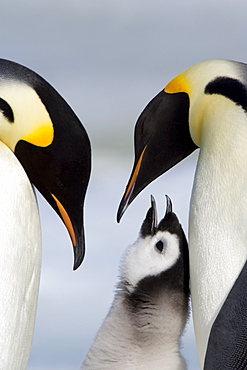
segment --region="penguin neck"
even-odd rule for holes
[[[204,120],[200,151],[191,200],[189,237],[192,301],[196,335],[200,362],[203,364],[210,328],[230,290],[238,276],[246,260],[247,254],[247,215],[246,211],[247,207],[247,116],[243,109],[231,102],[227,105],[221,104],[221,111],[214,106],[208,110],[207,116]],[[222,101],[223,96],[215,99]],[[229,109],[229,104],[232,104],[232,109]]]
[[[173,320],[174,314],[174,306],[167,303],[167,296],[164,302],[159,302],[160,308],[154,309],[153,304],[147,300],[142,302],[145,307],[143,309],[135,307],[129,301],[129,295],[120,285],[120,289],[116,294],[111,309],[102,326],[83,364],[82,369],[89,369],[93,368],[98,369],[130,369],[137,368],[141,370],[147,370],[152,369],[157,370],[166,367],[180,370],[185,369],[184,361],[179,354],[179,342],[178,333],[181,334],[186,320],[183,316],[181,321]],[[177,335],[172,336],[175,330]]]
[[[38,210],[35,197],[30,183],[26,175],[24,170],[12,152],[0,140],[0,181],[1,185],[0,194],[0,306],[0,317],[5,319],[0,319],[0,350],[1,354],[0,367],[6,369],[26,369],[30,353],[33,334],[36,311],[40,273],[41,255],[41,239]]]

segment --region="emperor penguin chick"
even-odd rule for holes
[[[151,206],[142,225],[139,237],[136,242],[127,249],[123,257],[120,269],[120,279],[112,306],[96,337],[94,342],[83,363],[82,369],[99,370],[107,369],[122,370],[160,370],[164,369],[171,370],[185,369],[186,365],[180,354],[180,341],[188,316],[189,290],[189,270],[188,247],[185,235],[177,217],[172,211],[171,199],[167,197],[167,207],[165,216],[157,226],[157,216],[155,200],[151,196]]]

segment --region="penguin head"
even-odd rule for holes
[[[139,237],[135,243],[128,248],[123,258],[121,268],[121,280],[129,293],[132,293],[144,279],[151,277],[159,278],[162,274],[166,274],[173,285],[180,284],[184,287],[186,284],[188,292],[189,276],[188,247],[185,235],[177,217],[172,211],[172,204],[170,198],[166,195],[167,205],[165,215],[161,221],[157,224],[157,213],[155,200],[151,195],[151,205],[142,224]]]
[[[24,168],[30,181],[41,193],[63,221],[68,231],[72,241],[74,253],[74,269],[80,266],[84,256],[84,245],[83,210],[85,196],[89,180],[91,168],[91,151],[89,138],[84,128],[75,114],[65,101],[52,86],[36,73],[25,67],[16,63],[2,59],[0,59],[0,140],[8,146],[15,154]]]
[[[118,209],[117,217],[118,223],[129,205],[135,198],[148,184],[182,160],[203,144],[203,138],[208,129],[209,121],[213,124],[216,120],[210,120],[210,115],[215,118],[218,114],[220,120],[227,109],[238,109],[246,112],[247,91],[245,77],[247,70],[247,65],[231,61],[214,60],[200,63],[188,69],[168,83],[166,87],[150,101],[137,120],[134,133],[135,155],[134,163],[130,178]]]

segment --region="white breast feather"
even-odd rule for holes
[[[21,165],[12,152],[0,141],[0,261],[0,347],[1,351],[0,360],[0,368],[6,370],[21,370],[26,368],[31,346],[36,310],[39,281],[41,258],[41,238],[38,212],[35,197],[30,183]]]

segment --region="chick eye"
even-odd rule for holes
[[[12,110],[10,106],[4,99],[0,98],[0,110],[7,120],[11,123],[15,122],[14,121],[14,115]]]
[[[155,246],[158,251],[158,252],[162,253],[162,252],[164,248],[164,244],[161,240],[159,241],[155,244]]]

